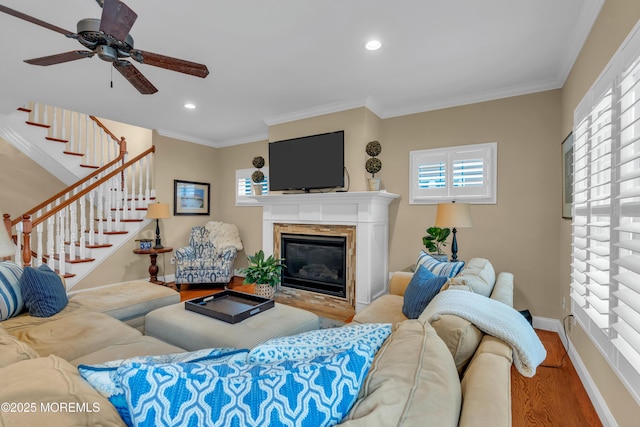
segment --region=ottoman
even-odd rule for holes
[[[261,343],[273,338],[293,335],[319,328],[319,319],[317,315],[308,311],[277,303],[274,307],[237,323],[232,324],[197,313],[185,309],[184,302],[156,309],[148,313],[145,318],[145,334],[190,351],[206,348],[222,347],[251,348]]]

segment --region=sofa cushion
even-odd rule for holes
[[[274,363],[287,360],[289,361],[311,359],[318,356],[329,355],[362,344],[370,345],[376,352],[390,334],[392,329],[390,324],[352,324],[341,327],[310,331],[292,336],[276,338],[270,340],[253,348],[248,355],[247,362],[254,364]]]
[[[400,324],[378,352],[360,392],[360,397],[346,418],[340,425],[346,427],[394,426],[411,427],[436,426],[440,427],[457,426],[461,405],[461,391],[459,378],[451,356],[446,346],[437,335],[431,326],[418,320],[408,320]]]
[[[9,331],[20,340],[28,344],[42,356],[46,356],[50,354],[55,354],[67,360],[72,360],[89,353],[94,352],[110,344],[118,343],[133,337],[141,336],[140,332],[105,314],[86,311],[78,311],[78,312],[59,318],[28,327]]]
[[[68,302],[66,291],[62,282],[59,276],[45,264],[36,268],[26,267],[20,279],[20,288],[24,299],[24,303],[28,310],[30,315],[36,317],[49,317],[54,315],[64,309]]]
[[[16,338],[8,334],[0,333],[0,368],[7,366],[19,361],[31,359],[39,357],[39,355],[30,347]]]
[[[390,323],[394,329],[398,323],[405,321],[408,318],[403,314],[402,309],[404,302],[404,297],[402,296],[388,294],[390,295],[384,295],[371,302],[367,307],[356,314],[351,322],[362,323]]]
[[[10,402],[23,405],[21,411],[0,411],[0,425],[7,426],[126,426],[114,407],[85,381],[81,377],[76,368],[57,356],[51,356],[21,361],[0,369],[0,377],[4,383],[12,386],[0,387],[0,402]]]
[[[403,314],[410,319],[414,319],[418,318],[424,309],[447,281],[447,277],[441,276],[436,276],[423,265],[419,265],[404,293],[404,300],[402,310]]]
[[[216,349],[206,349],[188,352],[150,356],[141,356],[120,360],[116,360],[94,365],[79,365],[78,370],[85,380],[101,394],[108,399],[128,425],[132,425],[131,414],[117,371],[119,367],[132,363],[157,364],[193,362],[208,363],[218,362],[227,363],[231,360],[239,358],[244,361],[249,350],[241,350],[230,348],[220,348]]]
[[[119,368],[120,381],[125,391],[135,425],[142,426],[209,425],[266,426],[270,425],[311,426],[317,427],[335,425],[345,416],[358,396],[358,391],[374,356],[373,350],[370,345],[361,344],[335,354],[302,361],[286,361],[275,364],[254,365],[238,361],[222,364],[182,363],[157,365],[152,364],[130,363]]]
[[[422,265],[438,276],[445,276],[450,278],[456,276],[463,268],[465,264],[463,261],[451,262],[442,262],[437,260],[424,251],[420,251],[416,265],[416,270]]]
[[[438,335],[444,342],[452,355],[459,374],[463,373],[466,367],[476,351],[483,337],[483,332],[470,322],[455,315],[442,315],[430,323]],[[419,318],[422,322],[426,319]]]
[[[495,271],[492,265],[487,259],[479,258],[473,258],[457,276],[450,279],[445,286],[443,290],[453,287],[460,290],[460,287],[465,287],[472,292],[480,294],[486,297],[490,297],[496,281],[496,276]]]
[[[96,364],[100,364],[116,360],[126,359],[139,356],[169,354],[183,352],[186,350],[149,336],[132,336],[130,338],[106,345],[98,350],[81,356],[70,361],[72,365],[77,366],[81,364],[89,365]]]
[[[10,261],[0,261],[0,322],[18,314],[23,310],[23,299],[20,287],[20,278],[23,271],[21,267]]]

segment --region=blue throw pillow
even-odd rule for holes
[[[0,321],[5,320],[20,313],[23,308],[23,299],[20,287],[20,279],[23,269],[13,262],[7,261],[0,261]]]
[[[82,377],[96,390],[110,401],[127,425],[132,425],[128,404],[116,370],[126,364],[135,363],[155,364],[197,362],[201,363],[226,362],[237,359],[245,361],[248,350],[231,348],[214,348],[198,350],[190,352],[148,356],[141,356],[111,361],[94,365],[79,365],[78,370]]]
[[[184,363],[155,365],[136,363],[130,363],[119,368],[118,372],[130,409],[134,426],[271,426],[310,426],[319,427],[336,425],[346,416],[358,397],[359,391],[376,352],[368,344],[359,344],[347,350],[327,356],[320,356],[311,360],[281,362],[276,364],[254,365],[239,361],[221,364]]]
[[[291,336],[272,339],[253,348],[246,359],[250,363],[272,363],[286,361],[311,359],[318,356],[332,354],[355,346],[360,343],[369,344],[376,352],[391,333],[392,328],[391,324],[354,324],[341,327],[310,331]]]
[[[417,261],[417,266],[423,266],[430,270],[436,276],[444,276],[450,278],[454,277],[461,272],[464,266],[464,261],[448,262],[442,262],[437,260],[422,250]]]
[[[31,267],[25,267],[20,280],[20,287],[25,304],[31,316],[38,317],[49,317],[56,314],[66,307],[68,300],[67,294],[61,279],[54,271],[50,269],[47,265],[43,264],[36,269]]]
[[[417,270],[414,274],[404,293],[404,299],[402,311],[405,316],[410,319],[417,319],[429,303],[438,293],[449,278],[442,276],[436,276],[424,266],[419,266]]]

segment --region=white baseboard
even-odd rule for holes
[[[579,355],[575,350],[564,330],[562,322],[558,319],[539,317],[533,316],[533,328],[549,331],[557,332],[591,401],[604,427],[619,427],[600,392]]]

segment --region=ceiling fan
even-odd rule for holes
[[[88,18],[80,20],[77,24],[77,33],[72,32],[4,6],[0,4],[0,11],[13,16],[62,34],[69,38],[77,39],[87,50],[78,50],[42,57],[25,60],[28,64],[47,66],[85,58],[90,58],[96,55],[101,59],[112,63],[114,68],[118,71],[142,94],[155,94],[158,90],[127,58],[131,58],[137,62],[204,78],[208,75],[209,71],[205,65],[133,48],[134,42],[129,32],[138,15],[120,0],[96,0],[103,8],[101,19]]]

